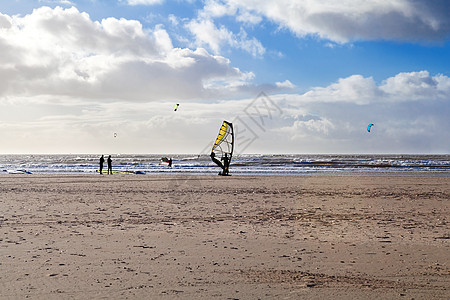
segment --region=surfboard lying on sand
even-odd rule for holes
[[[29,171],[23,170],[3,170],[3,171],[8,173],[9,174],[33,174]]]
[[[120,173],[135,174],[142,175],[146,173],[143,171],[133,171],[117,170],[113,170],[112,173]],[[107,170],[103,170],[102,172],[106,174],[107,174]],[[95,172],[99,173],[100,171],[98,170]]]

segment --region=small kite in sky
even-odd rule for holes
[[[117,137],[117,133],[114,133],[114,138],[116,138]]]
[[[374,126],[374,124],[369,124],[367,128],[367,131],[370,132],[372,126]]]
[[[178,111],[177,110],[179,106],[178,102],[176,105],[175,103],[174,110],[174,111]]]

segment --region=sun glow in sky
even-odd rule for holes
[[[373,0],[306,0],[207,0],[203,1],[187,0],[13,0],[0,2],[0,153],[208,153],[223,120],[234,122],[237,132],[236,152],[241,153],[450,153],[450,13],[450,2],[443,0],[426,1],[400,0],[383,1]],[[375,124],[369,134],[366,129],[369,123]]]

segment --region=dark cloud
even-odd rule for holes
[[[300,36],[315,35],[338,42],[346,42],[356,40],[391,40],[421,42],[427,42],[446,41],[450,36],[450,2],[446,0],[433,0],[429,1],[415,0],[393,1],[378,1],[374,0],[364,1],[355,0],[351,1],[308,1],[272,0],[261,3],[249,0],[244,0],[237,2],[229,0],[223,0],[224,5],[247,13],[259,15],[288,29]]]

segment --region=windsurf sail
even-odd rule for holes
[[[231,159],[233,154],[234,146],[234,135],[233,126],[231,122],[224,121],[219,131],[219,133],[214,144],[212,148],[211,154],[211,158],[217,165],[223,169],[222,175],[228,175],[228,170]]]

